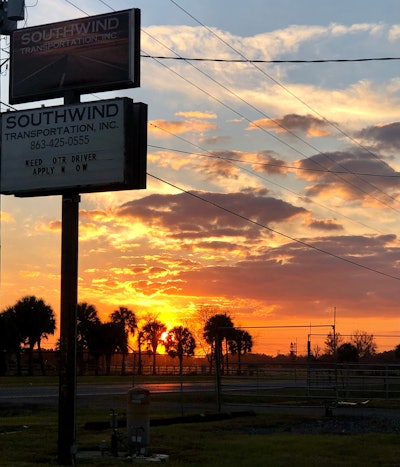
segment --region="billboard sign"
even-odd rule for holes
[[[70,191],[82,193],[146,188],[147,114],[147,104],[135,103],[127,97],[108,100],[10,112],[1,113],[1,156],[0,193],[21,196],[34,196],[56,194],[64,194]]]
[[[72,91],[81,94],[140,86],[140,9],[131,9],[117,12],[16,30],[12,32],[10,48],[10,87],[9,100],[12,104],[65,96],[67,92]]]

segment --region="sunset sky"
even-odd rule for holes
[[[80,205],[79,272],[79,300],[95,304],[103,320],[120,305],[133,309],[139,318],[153,314],[170,327],[179,324],[195,325],[201,306],[230,314],[235,325],[247,328],[254,338],[254,351],[289,353],[289,342],[297,342],[299,352],[303,354],[309,333],[315,346],[336,321],[336,331],[346,336],[358,330],[375,334],[379,351],[393,349],[400,341],[400,157],[400,5],[398,0],[279,1],[191,0],[72,0],[27,0],[26,27],[131,8],[142,9],[141,88],[81,96],[83,102],[123,96],[148,104],[148,173],[146,190],[83,194]],[[2,310],[27,294],[42,298],[60,314],[61,196],[22,198],[1,196],[1,287],[0,306]],[[3,65],[1,79],[1,111],[8,110],[8,72]],[[17,110],[62,104],[60,99],[11,106]],[[1,62],[8,56],[8,38],[2,36]],[[58,335],[43,344],[52,348]],[[376,58],[393,58],[397,60],[365,60]],[[265,329],[261,326],[283,326]]]

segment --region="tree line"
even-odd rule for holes
[[[106,374],[110,374],[111,358],[116,353],[122,354],[121,375],[126,373],[126,357],[131,349],[129,343],[131,338],[136,340],[137,364],[137,374],[142,374],[142,351],[152,354],[152,371],[156,374],[157,350],[161,344],[169,356],[178,359],[180,371],[182,375],[183,359],[194,355],[197,343],[193,332],[186,326],[180,325],[168,330],[165,323],[154,317],[148,317],[140,327],[138,318],[134,311],[122,306],[112,312],[107,321],[102,322],[95,306],[86,302],[82,302],[77,305],[76,337],[77,341],[77,364],[78,372],[83,372],[85,355],[89,354],[95,362],[95,374],[99,374],[99,361],[104,356],[106,370]],[[36,345],[42,374],[46,373],[41,345],[42,340],[54,334],[56,330],[56,321],[54,311],[44,301],[33,296],[26,296],[0,313],[0,375],[6,372],[6,355],[15,355],[18,375],[22,374],[21,357],[22,352],[28,353],[28,374],[33,375],[33,352]],[[209,347],[207,355],[211,365],[216,361],[223,373],[229,354],[236,355],[239,367],[242,355],[251,352],[253,344],[251,335],[247,331],[235,327],[230,316],[225,313],[216,313],[207,319],[204,326],[202,337]]]
[[[367,362],[372,361],[377,354],[377,346],[374,335],[363,331],[357,330],[350,336],[348,336],[347,340],[339,333],[329,333],[325,341],[326,353],[319,358],[321,359],[334,358],[340,362],[351,362],[355,363],[361,361]],[[397,345],[394,350],[394,354],[396,358],[400,357],[400,345]]]
[[[126,357],[132,350],[137,358],[136,373],[140,375],[143,369],[142,356],[144,351],[152,356],[152,373],[157,374],[157,351],[161,345],[168,355],[178,359],[180,373],[182,373],[183,359],[194,355],[197,346],[206,344],[205,352],[211,369],[213,365],[217,365],[222,375],[228,369],[228,356],[236,356],[237,372],[241,372],[241,356],[252,352],[253,342],[252,336],[245,329],[235,326],[231,317],[226,313],[219,313],[209,308],[199,319],[204,325],[199,336],[186,326],[180,325],[168,330],[166,325],[154,316],[140,319],[134,311],[122,306],[113,311],[105,322],[100,319],[96,307],[86,302],[82,302],[77,305],[77,369],[83,375],[85,364],[85,356],[90,355],[95,365],[95,374],[99,373],[101,357],[105,362],[105,372],[109,375],[112,357],[116,353],[121,354],[121,375],[126,373]],[[22,375],[21,354],[28,354],[28,375],[33,375],[33,351],[36,346],[42,375],[46,373],[41,346],[42,341],[56,332],[56,319],[52,308],[41,299],[27,295],[0,313],[0,375],[5,374],[7,367],[7,357],[15,355],[17,374]],[[378,357],[375,336],[362,331],[355,331],[347,342],[340,333],[329,333],[326,338],[324,351],[317,347],[309,350],[307,358],[313,361],[364,362],[373,361]],[[400,360],[400,344],[386,355],[389,360]],[[289,355],[290,360],[302,359],[296,355]],[[129,344],[134,341],[133,349]]]

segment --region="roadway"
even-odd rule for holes
[[[0,404],[27,403],[34,403],[53,404],[58,401],[58,385],[50,386],[36,385],[33,383],[26,386],[6,387],[0,387]],[[107,397],[124,396],[132,386],[128,384],[78,384],[76,394],[78,402],[80,398],[85,399],[100,397]],[[152,393],[179,393],[181,389],[179,383],[146,383],[136,386],[148,390]],[[211,382],[184,383],[184,392],[193,392],[198,393],[211,392],[215,392],[215,384]]]
[[[54,401],[58,400],[58,385],[49,386],[37,385],[34,382],[26,386],[6,387],[0,387],[0,403],[32,402],[42,403]],[[223,382],[221,389],[222,394],[229,392],[243,391],[278,390],[289,387],[293,388],[304,387],[306,383],[301,381],[275,380],[267,383],[262,383],[250,380],[233,380]],[[128,391],[133,386],[128,384],[78,384],[76,393],[78,402],[80,398],[111,397],[126,395]],[[144,383],[136,386],[149,390],[152,393],[162,394],[163,393],[180,393],[181,387],[179,382],[159,383]],[[216,387],[215,382],[210,381],[206,382],[184,382],[183,392],[190,393],[216,393]]]
[[[26,386],[6,387],[0,387],[0,406],[17,406],[27,404],[57,406],[58,402],[58,385],[48,386],[32,384]],[[125,397],[133,385],[127,384],[77,384],[77,407],[81,404],[98,405],[104,408],[104,403],[109,399],[108,403],[110,408],[114,403],[120,404],[120,396]],[[324,404],[313,406],[289,405],[285,406],[269,404],[252,403],[250,398],[247,405],[245,402],[238,404],[224,404],[224,409],[229,411],[246,410],[254,410],[258,412],[268,411],[267,412],[309,413],[323,414],[325,409]],[[287,387],[298,387],[305,383],[297,381],[296,386],[291,381],[271,381],[267,385],[249,381],[236,381],[222,383],[222,394],[235,391],[271,389],[278,390]],[[333,412],[343,414],[368,416],[392,416],[399,409],[378,409],[370,407],[368,403],[354,406],[336,406]],[[180,383],[144,383],[136,386],[149,390],[151,394],[167,394],[180,393],[181,389]],[[194,394],[207,393],[216,395],[215,382],[196,382],[184,383],[183,392]],[[196,399],[193,397],[192,403],[196,406]],[[215,408],[212,402],[206,404]]]

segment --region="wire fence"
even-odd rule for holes
[[[372,363],[341,363],[330,361],[318,361],[303,359],[287,358],[284,362],[258,357],[253,359],[249,357],[242,362],[232,361],[226,362],[218,368],[206,358],[185,358],[182,368],[182,377],[183,381],[189,377],[206,378],[213,383],[209,386],[215,389],[219,398],[252,400],[261,403],[281,402],[285,400],[327,400],[334,401],[347,399],[357,401],[372,399],[400,399],[400,363],[394,362]],[[170,377],[177,377],[181,375],[181,369],[178,361],[165,355],[157,355],[154,366],[153,355],[143,355],[140,366],[136,355],[130,354],[124,357],[116,353],[108,363],[104,358],[95,361],[88,355],[82,355],[78,360],[78,375],[89,376],[97,375],[101,376],[140,375],[144,382],[149,376]],[[44,369],[47,375],[58,376],[57,353],[45,352],[43,363],[34,358],[33,375],[41,375]],[[18,374],[17,363],[11,357],[7,362],[6,375],[11,376]],[[22,359],[21,375],[28,374],[29,369],[26,359]]]
[[[400,364],[378,364],[356,363],[352,364],[308,362],[300,364],[290,363],[242,368],[240,374],[221,375],[217,389],[219,401],[219,405],[233,403],[237,406],[257,406],[278,404],[316,404],[328,406],[337,405],[358,405],[367,404],[373,400],[400,400]]]

